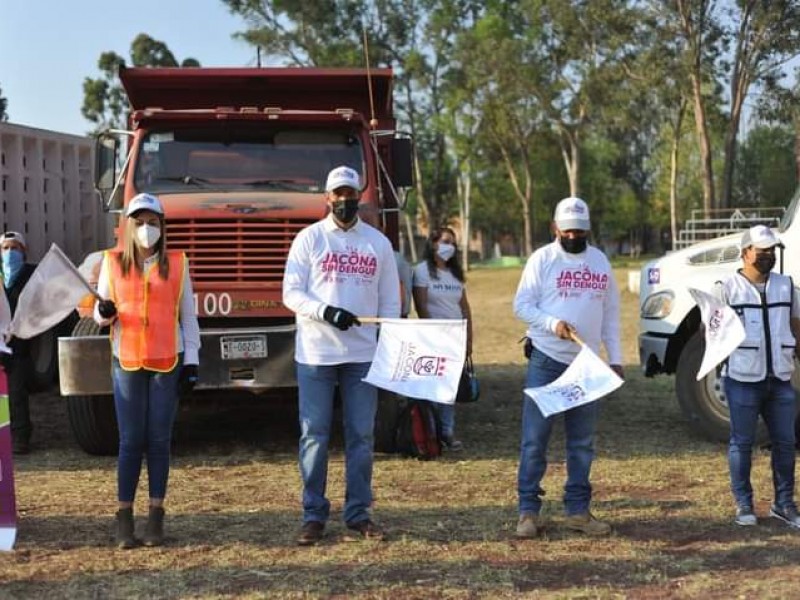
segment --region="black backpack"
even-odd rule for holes
[[[430,460],[438,458],[442,452],[439,417],[429,401],[409,399],[398,419],[395,443],[396,452],[405,456],[417,458],[421,460]]]

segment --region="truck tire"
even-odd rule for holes
[[[704,333],[698,330],[689,340],[680,355],[676,370],[676,392],[681,409],[691,426],[706,439],[719,442],[728,442],[730,435],[730,418],[727,403],[717,371],[713,369],[702,381],[697,381],[696,377],[705,349]],[[760,420],[755,440],[759,444],[768,440],[767,430]]]
[[[30,357],[32,370],[28,379],[28,387],[30,392],[41,392],[50,388],[56,380],[58,363],[57,348],[57,334],[55,329],[50,329],[36,336],[30,340]]]
[[[29,392],[40,392],[50,389],[58,380],[58,337],[70,335],[78,319],[77,312],[73,312],[61,322],[50,329],[31,339],[29,348],[32,369],[28,382]]]
[[[67,397],[67,410],[70,424],[75,440],[82,449],[89,454],[106,456],[116,454],[118,450],[118,433],[113,398],[109,395],[96,396],[73,396]],[[102,333],[100,326],[91,318],[81,318],[75,326],[72,332],[72,337],[95,335]]]
[[[401,403],[404,400],[391,392],[384,390],[378,390],[378,405],[376,415],[374,430],[374,449],[378,452],[391,453],[395,451],[395,442],[398,420],[401,410]]]

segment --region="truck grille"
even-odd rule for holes
[[[280,283],[283,277],[285,261],[292,241],[299,231],[314,221],[296,220],[245,220],[239,219],[207,221],[199,219],[169,220],[166,227],[169,249],[185,251],[189,259],[193,283],[229,282],[234,283]]]

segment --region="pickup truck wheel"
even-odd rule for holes
[[[400,404],[401,400],[396,394],[383,390],[378,390],[378,402],[374,430],[374,447],[375,451],[380,452],[390,453],[395,451],[395,440],[398,421],[401,408]]]
[[[710,441],[727,442],[730,436],[730,417],[727,403],[717,369],[713,370],[701,381],[697,381],[696,377],[705,349],[704,332],[698,331],[689,339],[680,356],[676,371],[676,392],[682,411],[694,429]],[[760,444],[768,440],[766,429],[760,420],[755,441]]]
[[[93,396],[73,396],[67,397],[67,409],[70,425],[75,439],[79,446],[89,454],[106,456],[116,454],[118,450],[118,434],[113,397],[109,395]],[[100,326],[91,318],[81,318],[75,326],[72,332],[72,337],[98,335],[102,333]]]

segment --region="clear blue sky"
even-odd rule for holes
[[[255,64],[255,48],[231,37],[233,33],[247,28],[241,17],[230,15],[221,0],[0,0],[0,91],[8,101],[9,122],[75,134],[84,134],[93,127],[80,113],[83,98],[82,83],[85,77],[98,77],[97,60],[103,51],[114,51],[130,61],[129,50],[131,42],[139,33],[146,33],[155,39],[166,43],[179,62],[188,57],[195,57],[204,66],[251,66]]]

